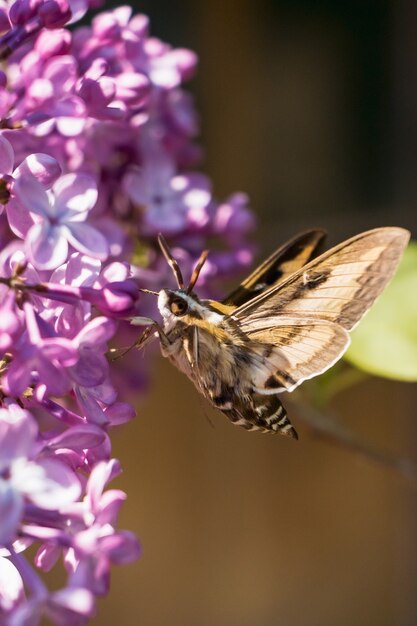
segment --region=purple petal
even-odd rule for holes
[[[93,79],[89,77],[83,77],[79,90],[79,94],[93,111],[99,109],[106,107],[114,97],[115,91],[115,87],[114,80],[107,77],[102,78],[101,80]]]
[[[117,397],[117,393],[113,386],[108,378],[103,382],[103,383],[94,387],[89,390],[91,397],[96,399],[106,405],[110,405],[114,403]]]
[[[71,387],[71,382],[65,370],[62,368],[51,363],[49,359],[45,358],[40,354],[37,359],[37,370],[39,374],[40,382],[45,385],[47,392],[52,395],[61,396],[68,392]]]
[[[6,558],[0,557],[0,608],[4,611],[10,611],[24,600],[25,596],[23,582],[19,572],[13,564]]]
[[[57,129],[64,137],[75,137],[81,134],[85,127],[86,123],[84,117],[69,117],[61,116],[56,119],[56,123]]]
[[[29,385],[31,380],[31,363],[21,358],[19,354],[17,354],[8,367],[2,379],[2,386],[7,395],[19,397]]]
[[[4,471],[14,459],[21,458],[26,458],[30,456],[37,436],[38,430],[37,423],[31,414],[14,403],[10,403],[7,408],[0,408],[0,471]]]
[[[80,451],[84,449],[95,447],[101,444],[105,438],[105,434],[101,428],[92,424],[85,424],[83,425],[71,427],[58,436],[48,441],[48,448],[50,449],[69,448],[73,450]]]
[[[111,448],[112,448],[109,436],[106,433],[106,437],[104,441],[101,445],[91,449],[87,450],[85,455],[88,466],[90,468],[94,466],[99,462],[105,461],[106,462],[110,459],[111,453]]]
[[[14,161],[14,151],[9,141],[0,133],[0,174],[11,174],[13,169]]]
[[[61,364],[65,366],[71,366],[75,364],[78,359],[78,353],[73,341],[62,337],[56,337],[49,339],[42,340],[42,353],[50,360],[56,360]]]
[[[93,285],[100,272],[101,266],[101,261],[94,259],[87,255],[83,255],[79,253],[73,253],[69,258],[65,273],[65,282],[73,286],[88,285]],[[54,282],[52,276],[50,282]]]
[[[49,572],[54,566],[57,562],[61,554],[61,547],[57,545],[45,543],[39,549],[34,559],[35,565],[41,569],[45,572]]]
[[[72,575],[71,580],[72,584],[90,589],[96,596],[103,596],[108,595],[110,583],[110,561],[103,555],[98,554],[93,558],[84,558],[77,565],[75,573]],[[82,539],[78,533],[75,543],[79,544],[78,539]]]
[[[115,80],[117,88],[116,98],[121,100],[131,105],[136,104],[142,101],[144,97],[148,95],[151,85],[148,77],[135,71],[136,72],[125,72],[118,75]]]
[[[28,211],[39,215],[43,217],[55,217],[55,211],[44,188],[34,176],[30,175],[28,176],[20,176],[15,182],[13,189],[16,197],[22,206]]]
[[[109,368],[107,359],[103,355],[96,352],[90,347],[87,346],[80,348],[80,357],[76,365],[71,368],[71,376],[76,383],[84,387],[91,387],[99,385],[107,378]]]
[[[14,234],[23,239],[26,237],[27,233],[34,223],[35,223],[31,213],[19,202],[17,198],[12,198],[7,205],[6,211],[9,225]]]
[[[86,0],[71,0],[71,18],[68,23],[69,24],[75,23],[81,19],[85,14],[89,8],[89,2]]]
[[[8,481],[0,479],[0,545],[7,545],[13,542],[16,537],[18,526],[23,514],[23,509],[24,507],[23,500],[19,492],[14,489]]]
[[[35,597],[20,603],[12,612],[7,623],[7,626],[39,626],[40,624],[42,609],[42,604],[37,597]]]
[[[112,461],[98,463],[93,469],[90,475],[87,486],[86,495],[90,502],[90,507],[93,512],[100,510],[100,501],[105,486],[110,480],[121,473],[120,463],[115,459],[110,460]]]
[[[13,469],[12,476],[12,483],[19,491],[27,496],[34,504],[43,509],[50,510],[57,510],[77,500],[81,493],[81,486],[77,477],[71,469],[63,463],[54,459],[42,459],[36,463],[23,463]]]
[[[34,47],[39,54],[44,60],[58,55],[66,54],[70,48],[71,40],[71,36],[70,32],[63,29],[52,30],[48,29],[40,32],[35,41]],[[71,6],[72,8],[72,1]]]
[[[41,526],[34,524],[24,524],[22,527],[22,533],[28,538],[32,540],[60,542],[65,536],[65,531],[47,526]],[[41,522],[45,523],[51,519],[56,519],[56,515],[53,514],[43,513],[44,518]],[[71,509],[74,505],[70,505],[66,509]],[[37,510],[37,515],[39,519],[39,513]]]
[[[122,183],[122,189],[131,200],[138,206],[143,206],[147,204],[149,200],[149,195],[146,182],[144,178],[143,173],[133,168],[125,174]]]
[[[101,547],[107,554],[113,563],[122,564],[130,563],[140,557],[141,549],[139,543],[135,535],[129,531],[120,531],[116,533],[103,538],[101,542]]]
[[[107,342],[112,338],[116,330],[116,326],[113,321],[104,317],[97,317],[91,321],[81,330],[76,339],[79,345],[87,345],[93,347]]]
[[[46,105],[53,97],[54,93],[53,84],[49,80],[42,78],[37,78],[27,86],[26,97],[27,97],[31,107],[40,108]]]
[[[111,426],[120,425],[126,423],[134,418],[136,413],[133,407],[129,404],[121,402],[116,402],[105,410],[105,414]]]
[[[94,524],[84,530],[80,530],[74,538],[73,540],[73,544],[76,549],[77,553],[82,553],[82,556],[88,556],[98,552],[98,545],[100,540],[101,530],[97,524]],[[106,528],[107,532],[112,532],[113,529],[107,529]]]
[[[57,160],[49,155],[41,153],[37,153],[28,155],[16,169],[14,173],[15,178],[21,177],[26,177],[30,175],[34,176],[41,185],[45,188],[51,187],[61,174],[62,170]]]
[[[102,426],[107,425],[107,418],[106,418],[103,410],[97,401],[90,392],[90,388],[86,388],[76,385],[74,389],[78,405],[88,421],[88,422]]]
[[[80,614],[86,617],[91,617],[94,613],[94,596],[89,590],[82,588],[65,588],[53,594],[51,600],[53,604],[74,613]],[[68,616],[69,620],[65,623],[69,626],[73,623],[69,614]],[[66,622],[59,622],[61,624]]]
[[[77,96],[73,95],[69,95],[60,99],[56,99],[54,103],[53,109],[51,112],[55,120],[58,130],[68,137],[77,136],[83,129],[85,125],[86,106],[83,100]]]
[[[94,178],[85,174],[67,174],[59,179],[53,186],[53,191],[56,197],[56,202],[58,206],[58,211],[60,215],[69,213],[70,219],[76,219],[77,214],[86,212],[93,208],[97,200],[98,194],[96,182]]]
[[[123,281],[130,276],[130,267],[128,264],[119,262],[113,262],[106,266],[101,273],[98,279],[98,283],[102,286],[108,283],[114,282],[118,282]]]
[[[66,94],[71,92],[74,88],[77,77],[77,64],[75,58],[69,55],[62,55],[48,60],[45,64],[43,71],[43,76],[53,84],[55,94],[57,92]]]
[[[66,240],[63,236],[63,227],[50,225],[48,222],[33,224],[27,235],[28,256],[35,267],[40,270],[55,269],[66,261],[68,254],[68,244]]]
[[[115,525],[121,508],[127,497],[126,493],[120,490],[111,490],[104,491],[100,500],[100,511],[96,513],[96,519],[99,524],[103,526],[107,524]]]
[[[101,233],[93,227],[88,224],[84,223],[69,222],[67,225],[66,234],[69,243],[77,250],[82,253],[87,254],[102,261],[106,260],[109,254],[107,241]]]

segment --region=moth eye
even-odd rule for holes
[[[170,307],[172,313],[177,316],[181,316],[185,314],[186,313],[188,309],[188,305],[185,300],[181,299],[182,298],[178,298],[174,300],[171,302]]]

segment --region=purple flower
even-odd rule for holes
[[[219,204],[216,208],[212,222],[212,226],[214,234],[220,234],[227,237],[230,242],[240,240],[253,230],[255,225],[253,214],[248,207],[248,198],[246,194],[242,193],[235,193],[224,202]]]
[[[94,468],[87,483],[86,494],[82,509],[74,509],[74,513],[84,520],[85,530],[77,534],[73,545],[73,549],[69,551],[68,560],[73,568],[72,583],[89,589],[96,595],[104,595],[108,589],[110,565],[128,563],[138,558],[140,550],[139,543],[133,534],[127,531],[115,531],[114,526],[116,524],[120,508],[126,497],[124,493],[118,490],[103,491],[106,484],[121,471],[116,461],[98,463]]]
[[[10,402],[6,408],[0,408],[0,471],[6,478],[0,478],[0,545],[9,545],[16,538],[18,525],[24,513],[24,501],[28,500],[41,509],[51,510],[66,506],[74,501],[79,497],[81,490],[80,483],[71,470],[60,461],[50,458],[36,459],[38,448],[37,438],[38,432],[37,424],[31,414]]]
[[[132,171],[127,174],[124,181],[124,189],[135,205],[139,207],[142,213],[142,227],[144,234],[155,236],[158,232],[162,231],[167,234],[173,235],[185,230],[204,227],[209,221],[209,206],[211,199],[211,193],[209,181],[205,176],[197,174],[176,174],[175,165],[171,158],[166,154],[160,152],[154,155],[147,157],[140,171]]]
[[[11,362],[8,366],[4,375],[3,382],[4,389],[7,394],[14,396],[20,396],[32,384],[43,384],[49,393],[55,395],[62,395],[69,390],[71,385],[66,368],[75,364],[79,358],[76,348],[70,340],[60,337],[42,337],[39,329],[40,319],[34,311],[32,305],[27,302],[24,306],[27,329],[27,335],[23,336],[15,349],[13,349]]]
[[[2,205],[8,204],[11,198],[11,192],[14,180],[20,177],[27,178],[35,177],[43,186],[48,187],[57,179],[61,172],[59,165],[54,158],[42,153],[28,155],[17,168],[13,171],[15,159],[13,147],[4,135],[0,134],[0,170],[1,174],[0,183],[0,214],[2,210]],[[13,231],[13,222],[10,225]],[[16,210],[20,209],[17,206]]]
[[[25,603],[21,602],[16,608],[7,624],[11,626],[27,626],[28,624],[36,626],[41,623],[41,618],[45,616],[54,623],[64,626],[83,626],[89,618],[93,617],[95,611],[94,596],[89,590],[76,587],[67,587],[53,593],[48,593],[46,589],[40,592]]]
[[[15,157],[13,148],[9,141],[0,133],[0,171],[3,175],[0,179],[0,214],[2,209],[1,204],[6,204],[7,208],[9,225],[13,232],[20,237],[24,237],[34,221],[31,215],[23,209],[17,199],[13,197],[13,184],[16,179],[28,180],[35,179],[43,186],[47,189],[57,180],[61,173],[61,169],[56,159],[46,154],[38,153],[28,155],[20,164],[17,168],[13,170],[15,161]]]
[[[49,194],[35,179],[23,178],[18,179],[15,185],[15,192],[19,202],[29,211],[42,219],[33,225],[27,234],[27,243],[28,257],[36,268],[41,270],[54,269],[66,261],[68,254],[68,244],[72,245],[78,251],[101,260],[106,260],[108,253],[108,247],[105,239],[99,231],[86,222],[89,212],[95,204],[97,199],[97,189],[94,181],[91,177],[80,174],[67,174],[59,179],[53,186]]]
[[[96,317],[87,324],[78,334],[73,341],[78,350],[79,357],[77,363],[70,368],[70,375],[77,384],[83,387],[96,387],[102,383],[107,378],[109,369],[107,360],[104,355],[107,349],[107,342],[115,334],[115,325],[112,320],[101,317]]]

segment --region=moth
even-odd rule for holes
[[[193,291],[209,252],[202,252],[186,287],[179,266],[162,235],[158,238],[160,247],[176,278],[177,288],[151,292],[158,296],[158,308],[163,320],[162,325],[150,318],[136,317],[130,322],[137,325],[149,325],[135,345],[140,346],[153,336],[159,336],[162,354],[189,377],[199,391],[233,423],[247,429],[298,437],[279,398],[282,392],[291,392],[304,381],[324,373],[345,353],[350,341],[348,332],[354,328],[393,276],[409,238],[409,231],[395,227],[386,227],[363,232],[317,256],[325,234],[322,230],[310,230],[295,237],[279,248],[247,277],[237,288],[221,302],[199,298]]]

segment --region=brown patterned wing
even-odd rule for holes
[[[254,368],[252,379],[255,390],[261,394],[268,394],[294,390],[299,384],[308,379],[323,373],[339,360],[349,345],[350,339],[346,330],[341,326],[331,322],[312,320],[304,320],[289,318],[270,319],[261,327],[253,328],[247,335],[251,341],[251,349],[257,352],[259,356],[259,366]],[[273,327],[268,327],[266,323],[272,323]]]
[[[393,227],[376,229],[362,233],[338,245],[312,261],[282,282],[244,304],[234,311],[233,317],[240,321],[242,330],[249,334],[257,328],[263,327],[265,318],[282,316],[297,319],[304,318],[329,321],[339,324],[347,330],[351,330],[367,311],[392,277],[397,267],[409,239],[409,232],[403,229]]]
[[[314,257],[317,253],[326,233],[323,230],[315,229],[300,234],[290,240],[278,249],[260,265],[230,294],[223,301],[224,305],[236,307],[240,306],[252,299],[259,294],[285,280]]]

